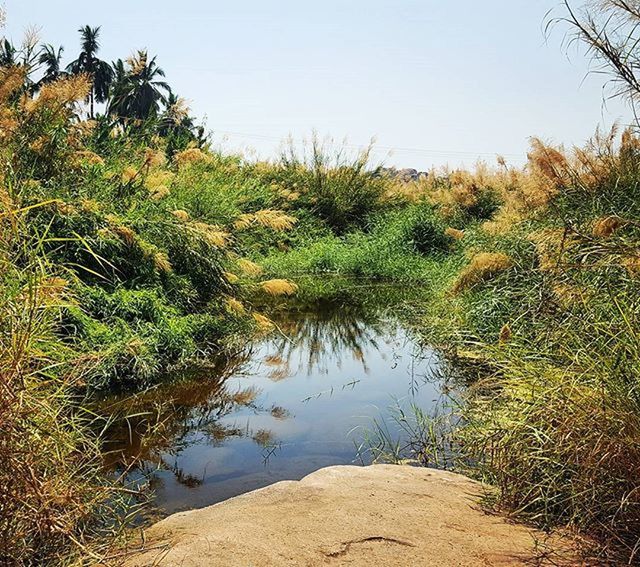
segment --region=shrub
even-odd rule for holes
[[[407,237],[415,251],[425,255],[436,252],[445,252],[449,250],[455,240],[446,232],[445,227],[442,222],[438,220],[432,212],[420,212],[414,217],[410,219],[407,228]]]
[[[309,153],[299,154],[292,142],[271,176],[273,181],[280,183],[290,191],[294,191],[300,194],[300,198],[291,204],[295,207],[307,207],[327,222],[332,229],[340,234],[351,228],[364,226],[371,215],[382,207],[384,195],[388,187],[389,181],[369,168],[371,147],[351,157],[344,149],[333,152],[331,148],[321,142],[314,135]]]
[[[505,253],[492,253],[485,252],[477,254],[473,257],[468,265],[460,274],[454,286],[453,291],[458,293],[490,279],[494,276],[509,269],[514,265],[512,261]]]

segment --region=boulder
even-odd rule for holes
[[[546,539],[543,533],[507,521],[501,517],[485,513],[478,503],[485,489],[481,484],[454,473],[408,466],[376,465],[367,467],[337,466],[319,470],[298,481],[284,481],[206,508],[173,515],[147,529],[144,547],[126,559],[127,567],[156,566],[173,567],[294,566],[345,565],[369,567],[379,566],[478,566],[574,564],[568,543],[551,538],[553,554],[537,545]]]

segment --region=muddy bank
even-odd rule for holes
[[[572,564],[566,547],[555,541],[550,542],[554,549],[564,549],[560,557],[554,552],[552,560],[544,557],[545,534],[485,513],[477,505],[483,489],[481,485],[460,475],[423,468],[377,465],[368,467],[338,466],[325,468],[311,474],[300,481],[284,481],[203,509],[175,514],[152,526],[146,533],[145,551],[129,557],[127,567],[155,565],[168,567],[322,565],[449,565],[474,567],[481,565]]]

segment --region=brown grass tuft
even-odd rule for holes
[[[509,324],[505,324],[501,329],[499,335],[499,342],[504,343],[509,342],[511,339],[513,334],[511,328]]]
[[[252,316],[257,325],[259,330],[263,332],[269,332],[274,329],[275,325],[270,319],[263,315],[258,313],[253,313]]]
[[[156,268],[159,272],[166,273],[172,273],[172,266],[169,260],[167,254],[160,252],[154,255],[154,264]]]
[[[196,221],[189,223],[189,228],[193,230],[206,240],[211,245],[218,248],[223,248],[227,245],[230,234],[226,232],[216,225],[212,225],[202,222]]]
[[[460,230],[451,227],[447,227],[449,228],[446,228],[444,234],[456,240],[461,240],[463,239],[465,234],[464,231]]]
[[[26,72],[25,68],[16,66],[0,68],[0,103],[3,103],[7,101],[23,86],[25,78]]]
[[[151,168],[163,166],[166,160],[164,152],[150,148],[146,148],[144,155],[144,167]]]
[[[158,187],[164,186],[169,187],[172,181],[175,176],[172,172],[165,170],[156,170],[148,174],[145,179],[144,184],[147,189],[151,191]]]
[[[296,224],[297,219],[279,210],[268,209],[264,209],[253,213],[243,214],[235,221],[234,226],[237,230],[244,230],[256,225],[265,227],[279,232],[289,230]]]
[[[176,210],[172,211],[172,215],[179,220],[183,222],[187,222],[190,218],[190,217],[189,213],[181,209]]]
[[[45,109],[49,112],[60,113],[65,110],[67,106],[85,99],[89,93],[91,86],[89,78],[85,75],[71,75],[44,85],[40,90],[39,95],[35,98],[26,100],[25,109],[27,113],[32,114]]]
[[[594,222],[592,232],[593,236],[599,238],[607,238],[613,235],[618,230],[626,225],[627,221],[617,216],[609,216],[597,219]]]
[[[231,312],[240,315],[246,314],[246,310],[242,302],[237,299],[232,297],[228,297],[225,301],[226,308]]]
[[[155,201],[159,201],[169,196],[170,192],[169,188],[163,185],[159,185],[150,190],[149,191],[149,196],[151,200]]]
[[[111,226],[111,231],[119,237],[123,242],[129,246],[131,246],[136,243],[137,237],[135,231],[123,225]]]
[[[528,239],[535,245],[540,270],[550,272],[558,269],[563,261],[563,256],[576,245],[575,238],[571,235],[567,234],[565,230],[561,229],[546,228],[529,234]]]
[[[201,150],[197,148],[190,148],[180,152],[176,153],[173,158],[174,162],[179,169],[192,164],[201,163],[208,163],[212,160],[211,156],[205,153]]]
[[[139,174],[139,170],[131,166],[127,166],[123,171],[121,175],[121,180],[124,185],[127,185],[133,182]]]
[[[239,259],[237,263],[238,267],[245,275],[250,276],[258,276],[264,272],[261,266],[247,259]]]
[[[624,258],[621,263],[629,275],[634,278],[640,277],[640,254]]]
[[[496,275],[509,269],[513,266],[513,262],[505,253],[492,253],[484,252],[475,255],[468,266],[463,269],[454,285],[453,292],[458,293],[471,288],[480,283],[488,280]]]
[[[263,291],[272,296],[290,296],[295,294],[298,290],[298,285],[288,280],[282,279],[273,279],[262,282],[260,285]]]
[[[104,160],[97,154],[89,150],[79,150],[74,153],[72,160],[75,163],[79,165],[88,165],[93,166],[100,165],[104,165]]]
[[[224,272],[225,279],[226,279],[228,283],[232,284],[236,284],[239,282],[239,278],[236,274],[226,271],[228,272]]]

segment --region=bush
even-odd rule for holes
[[[427,255],[436,252],[448,252],[455,241],[450,235],[446,234],[446,226],[430,212],[421,212],[411,219],[407,229],[407,237],[415,251],[421,254]]]
[[[383,197],[389,186],[389,181],[369,168],[371,147],[351,157],[344,149],[335,151],[323,144],[314,136],[311,143],[310,153],[299,155],[294,145],[290,145],[289,150],[282,157],[280,164],[272,171],[272,181],[282,184],[290,191],[294,191],[300,194],[300,198],[293,203],[293,207],[306,207],[326,221],[336,233],[342,234],[351,229],[365,226],[371,215],[380,210],[383,204]]]

